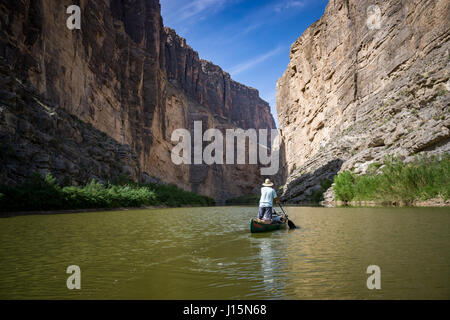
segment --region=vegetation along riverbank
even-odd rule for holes
[[[140,184],[129,182],[118,184],[102,184],[94,180],[83,186],[62,186],[57,183],[56,179],[49,174],[44,178],[36,174],[21,185],[13,186],[0,186],[0,212],[59,210],[136,207],[149,206],[159,206],[176,207],[190,205],[208,206],[215,205],[215,201],[211,198],[181,189],[172,184]]]
[[[365,174],[358,175],[351,171],[344,171],[335,176],[333,188],[336,200],[344,204],[385,205],[419,205],[440,206],[445,205],[449,202],[450,196],[450,155],[446,154],[439,158],[435,156],[416,158],[413,162],[405,163],[398,158],[390,157],[386,158],[383,164],[379,163],[372,163]]]

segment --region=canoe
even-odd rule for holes
[[[258,222],[255,218],[251,218],[253,219],[250,219],[250,232],[253,233],[264,232],[282,229],[286,228],[287,224],[287,220],[283,223],[270,224],[266,224]]]

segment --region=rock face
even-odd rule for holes
[[[146,177],[141,171],[137,156],[129,146],[120,144],[109,136],[90,125],[69,114],[63,108],[57,108],[41,98],[39,94],[31,87],[24,85],[15,77],[14,73],[6,64],[3,58],[0,58],[0,80],[2,84],[0,99],[0,159],[2,163],[0,170],[1,183],[10,185],[22,181],[34,173],[38,173],[43,176],[51,172],[63,185],[77,185],[85,183],[93,178],[102,182],[110,181],[115,182],[126,177],[130,177],[135,180]]]
[[[174,165],[169,154],[175,144],[170,141],[172,130],[185,127],[193,132],[193,121],[202,121],[204,130],[208,128],[274,128],[275,124],[268,104],[259,98],[258,91],[233,81],[228,74],[212,63],[202,60],[174,31],[163,26],[159,1],[104,0],[92,1],[5,0],[0,6],[1,31],[0,54],[9,73],[6,77],[12,77],[27,88],[23,93],[34,92],[36,99],[49,105],[60,115],[67,113],[105,134],[136,157],[136,163],[127,165],[131,177],[140,180],[153,176],[186,189],[214,197],[219,201],[251,191],[255,185],[260,183],[258,166],[228,165]],[[66,7],[77,3],[81,8],[81,30],[69,30],[66,26]],[[9,169],[8,164],[3,162],[2,178],[12,184],[25,178]],[[3,105],[2,112],[16,114],[17,104]],[[11,128],[2,122],[1,132],[6,136]],[[36,123],[31,123],[32,127],[52,136]],[[21,132],[14,140],[29,144],[30,140],[22,141]],[[36,149],[46,150],[41,141],[36,143]],[[1,87],[5,93],[12,92],[10,87]],[[97,166],[101,167],[106,163],[99,158]],[[76,125],[69,120],[65,120],[70,128]],[[12,167],[21,167],[20,163],[9,163]],[[97,177],[86,170],[86,177]],[[4,138],[1,143],[8,144],[11,139]],[[102,178],[109,178],[106,171]],[[53,164],[47,167],[52,172]],[[66,175],[74,176],[70,170]]]
[[[310,26],[292,46],[288,68],[277,83],[277,108],[286,156],[285,170],[288,176],[283,195],[284,199],[294,202],[307,201],[324,179],[331,179],[338,171],[350,169],[363,173],[371,162],[382,162],[385,155],[397,155],[407,160],[420,153],[441,153],[450,151],[450,114],[449,109],[450,93],[450,50],[448,20],[450,16],[450,3],[445,0],[420,1],[396,0],[383,1],[355,0],[334,0],[329,2],[322,18]],[[333,193],[328,191],[327,195],[331,200]]]
[[[167,37],[165,48],[166,74],[170,83],[182,89],[183,93],[188,96],[193,98],[201,104],[209,107],[210,111],[217,117],[224,120],[228,123],[244,129],[255,128],[275,128],[274,120],[270,112],[270,106],[260,98],[257,90],[246,86],[232,80],[229,74],[225,72],[218,66],[199,58],[198,53],[194,51],[186,44],[186,40],[178,36],[173,29],[164,28]]]

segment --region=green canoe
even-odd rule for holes
[[[287,225],[287,220],[283,223],[270,224],[266,224],[258,222],[255,218],[251,218],[253,219],[250,219],[250,231],[251,233],[264,232],[287,228],[286,227]]]

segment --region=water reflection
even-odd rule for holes
[[[264,287],[265,291],[269,293],[274,291],[274,275],[275,277],[274,270],[275,266],[274,259],[275,259],[273,251],[272,244],[270,238],[262,238],[261,241],[260,253],[261,261],[261,268],[263,275]]]

